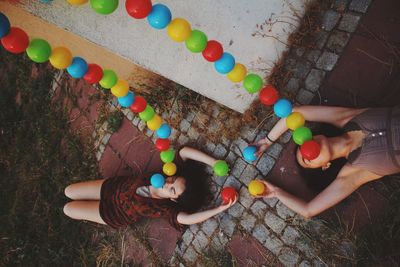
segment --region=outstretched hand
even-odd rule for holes
[[[276,191],[277,187],[268,182],[264,180],[258,180],[260,179],[256,180],[264,184],[265,188],[264,192],[261,194],[254,196],[256,198],[271,198],[276,197]]]
[[[256,147],[257,148],[257,152],[256,150],[255,154],[258,158],[261,157],[264,152],[268,149],[271,144],[263,139],[260,140],[256,142],[251,144],[251,145]]]
[[[238,198],[238,196],[234,196],[236,197],[232,200],[231,198],[229,201],[229,202],[225,204],[226,203],[221,204],[219,207],[221,212],[224,211],[232,206],[237,202]]]

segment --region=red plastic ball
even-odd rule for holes
[[[223,53],[223,48],[221,44],[217,41],[213,40],[211,40],[207,42],[207,46],[206,47],[203,51],[202,54],[205,59],[210,62],[212,62],[216,61],[221,58],[221,57]]]
[[[133,103],[130,107],[131,110],[136,113],[140,113],[140,112],[144,111],[147,105],[147,103],[145,99],[143,97],[139,96],[135,96],[134,102]]]
[[[170,145],[170,141],[169,139],[165,139],[157,138],[155,144],[156,148],[160,151],[165,151],[169,149]]]
[[[17,54],[21,53],[25,51],[29,45],[29,38],[25,31],[19,28],[15,27],[11,27],[9,33],[1,39],[1,42],[3,46],[7,51],[12,53]]]
[[[129,15],[136,19],[142,19],[148,16],[152,9],[152,5],[151,0],[127,0],[125,3],[126,10]]]
[[[260,101],[265,105],[274,105],[277,100],[278,100],[279,96],[278,92],[273,86],[269,85],[268,85],[261,90],[259,94]]]
[[[84,80],[88,82],[89,84],[93,84],[97,83],[102,79],[103,75],[103,71],[101,67],[99,65],[95,64],[89,64],[88,66],[88,70],[84,76]]]
[[[233,201],[237,195],[235,188],[231,187],[225,187],[221,192],[221,197],[224,204],[228,204],[231,199]]]
[[[320,153],[321,148],[320,144],[313,140],[307,140],[309,141],[305,141],[300,147],[300,151],[303,157],[308,160],[312,160],[318,157]]]

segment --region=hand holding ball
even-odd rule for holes
[[[254,180],[250,182],[248,186],[249,193],[254,196],[258,196],[263,194],[264,193],[266,189],[264,184],[260,181],[258,180]]]
[[[257,150],[258,149],[254,146],[250,146],[246,147],[243,151],[243,156],[246,161],[251,162],[257,160],[257,156],[255,154]]]
[[[224,204],[228,204],[231,200],[233,202],[238,196],[238,194],[235,189],[236,188],[230,187],[225,187],[221,192],[221,197]]]

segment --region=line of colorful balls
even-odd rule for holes
[[[57,47],[52,49],[49,43],[45,40],[37,38],[30,41],[26,32],[18,27],[11,27],[8,19],[4,14],[0,12],[0,33],[1,43],[5,50],[14,54],[18,54],[26,52],[28,57],[35,63],[44,63],[49,61],[52,66],[57,69],[62,70],[66,69],[70,76],[74,78],[82,78],[90,84],[94,84],[99,83],[102,88],[111,89],[111,93],[116,96],[121,107],[125,108],[129,108],[134,112],[139,114],[140,119],[146,122],[147,126],[150,130],[155,131],[158,137],[155,142],[155,146],[160,152],[160,157],[163,163],[163,172],[168,176],[173,176],[177,170],[177,166],[173,163],[175,156],[175,151],[170,146],[170,140],[168,139],[171,133],[171,127],[166,123],[162,123],[162,119],[146,101],[142,96],[136,95],[129,90],[129,84],[125,80],[119,79],[117,75],[113,70],[103,69],[98,64],[88,64],[82,57],[73,57],[70,51],[64,47]],[[229,168],[225,161],[219,159],[214,167],[214,173],[218,176],[223,176],[227,175]],[[152,184],[156,187],[162,187],[164,183],[164,177],[160,174],[156,174],[151,177]]]

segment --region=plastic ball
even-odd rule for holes
[[[147,18],[148,22],[153,28],[158,29],[164,29],[170,22],[172,17],[171,12],[168,7],[162,4],[157,4],[153,6],[151,11]]]
[[[170,163],[165,163],[163,166],[163,171],[166,175],[171,176],[172,176],[176,173],[177,169],[177,166],[172,162],[168,162]]]
[[[235,63],[235,60],[233,56],[229,53],[225,52],[220,59],[217,60],[214,64],[216,71],[222,74],[226,74],[230,72],[234,67]]]
[[[300,127],[301,127],[305,124],[305,120],[303,115],[302,114],[297,112],[293,112],[293,113],[289,115],[286,119],[286,124],[288,128],[294,131],[295,130]]]
[[[134,93],[130,91],[129,90],[128,94],[122,97],[118,97],[118,101],[119,103],[122,107],[127,108],[131,106],[134,101],[135,97]]]
[[[165,151],[169,149],[170,145],[170,140],[168,139],[163,139],[157,138],[155,144],[156,148],[160,151]]]
[[[90,0],[90,3],[92,8],[95,12],[99,14],[106,15],[110,14],[116,10],[118,6],[119,2],[118,0]]]
[[[147,103],[145,99],[141,96],[136,96],[134,101],[130,107],[131,110],[136,113],[140,113],[140,112],[144,111],[147,105]]]
[[[206,47],[202,52],[203,57],[208,61],[210,62],[214,62],[218,60],[222,57],[223,53],[223,48],[221,44],[217,41],[213,40],[209,40],[211,41],[208,41]]]
[[[51,54],[51,47],[49,43],[45,40],[41,39],[33,39],[26,50],[26,52],[29,58],[33,61],[37,63],[42,63],[46,62],[49,58]]]
[[[279,97],[278,91],[272,86],[270,85],[268,85],[261,90],[259,94],[260,101],[265,105],[269,105],[267,106],[273,105],[276,103]]]
[[[70,66],[67,67],[67,72],[74,78],[82,78],[86,73],[88,69],[88,65],[86,61],[83,58],[79,57],[74,57]]]
[[[303,126],[298,128],[293,132],[293,139],[296,144],[301,145],[306,141],[311,140],[312,138],[312,133],[310,129],[306,127]]]
[[[101,86],[106,89],[110,89],[111,88],[117,84],[118,80],[117,74],[112,70],[105,69],[103,72],[103,76],[101,80],[99,82],[100,86]]]
[[[111,92],[114,96],[119,97],[123,97],[127,95],[129,91],[129,85],[127,81],[123,80],[118,80],[118,82],[112,87],[111,88]]]
[[[157,129],[156,133],[159,138],[165,139],[169,137],[171,133],[171,127],[166,123],[164,123],[164,125],[163,123],[159,129]]]
[[[274,104],[273,108],[276,116],[281,117],[279,118],[284,118],[288,116],[292,113],[292,105],[289,100],[284,99],[280,99]]]
[[[40,0],[40,2],[45,3],[49,3],[53,0]]]
[[[90,84],[94,84],[99,82],[103,77],[103,71],[101,67],[99,65],[95,64],[89,64],[88,66],[88,70],[84,76],[84,80]]]
[[[245,77],[247,73],[247,69],[246,68],[243,64],[239,63],[236,63],[234,67],[227,75],[228,79],[233,82],[238,82],[242,81]]]
[[[248,187],[249,193],[254,196],[261,195],[264,193],[265,189],[265,185],[261,182],[257,180],[253,180],[249,183]]]
[[[228,204],[230,201],[234,201],[234,200],[238,195],[235,188],[231,187],[226,187],[222,189],[221,193],[221,197],[224,204]]]
[[[243,85],[244,87],[248,92],[252,94],[257,92],[260,91],[261,88],[263,84],[263,80],[262,79],[259,75],[255,74],[249,74],[244,78]]]
[[[208,39],[206,35],[201,31],[197,30],[193,30],[190,35],[188,39],[186,39],[185,43],[188,50],[194,53],[199,53],[203,51],[206,48]]]
[[[258,149],[254,146],[250,146],[246,147],[243,151],[243,156],[246,161],[251,162],[257,160],[257,156],[255,154],[257,150]]]
[[[125,5],[127,13],[131,16],[136,19],[142,19],[149,15],[149,14],[152,10],[152,4],[151,0],[126,0]]]
[[[227,175],[229,171],[229,167],[227,163],[226,162],[222,160],[218,160],[214,165],[213,167],[214,171],[214,174],[217,176],[225,176]]]
[[[88,0],[67,0],[68,3],[72,5],[82,5],[88,2]]]
[[[162,119],[159,115],[155,114],[152,119],[148,120],[147,122],[147,126],[150,130],[154,131],[160,128],[162,123]]]
[[[49,60],[52,66],[57,69],[66,69],[72,62],[72,54],[67,48],[63,47],[57,47],[53,49],[50,58],[49,56]]]
[[[163,175],[158,173],[151,175],[150,181],[151,185],[155,188],[161,188],[163,187],[165,183],[165,179]]]
[[[307,140],[309,141],[305,141],[300,147],[300,151],[303,157],[308,160],[312,160],[318,157],[320,153],[321,149],[321,148],[320,144],[313,140]]]
[[[155,114],[155,112],[153,108],[149,105],[147,105],[144,111],[140,112],[139,115],[140,119],[147,122],[148,121],[152,119]]]
[[[10,23],[8,19],[4,14],[0,12],[0,38],[2,38],[8,34],[10,30]]]
[[[15,27],[11,27],[8,34],[1,39],[1,42],[5,50],[9,52],[14,54],[18,54],[24,52],[27,48],[29,44],[29,38],[25,31],[19,28]]]
[[[182,42],[186,40],[190,36],[191,32],[191,27],[189,23],[184,19],[180,18],[176,18],[171,21],[167,28],[167,32],[170,38],[175,41],[178,42]]]
[[[175,157],[175,151],[171,149],[165,151],[162,151],[160,154],[161,161],[165,163],[169,163],[173,161]]]

